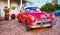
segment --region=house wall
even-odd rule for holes
[[[14,6],[16,7],[15,10],[12,10],[11,8],[10,15],[12,14],[16,14],[16,15],[20,12],[18,11],[19,9],[19,5],[18,7],[17,3],[13,2],[12,4],[11,2],[11,7]]]
[[[0,10],[1,16],[2,17],[6,16],[5,15],[4,10],[3,10],[6,5],[7,7],[8,3],[4,1],[0,1],[0,8],[1,12]],[[18,4],[14,2],[10,4],[12,5],[10,6],[16,6],[16,9],[14,10],[10,9],[10,15],[13,14],[18,14],[19,12],[19,7],[21,6],[16,5]]]
[[[2,17],[4,17],[5,14],[3,9],[5,8],[3,7],[7,5],[7,3],[3,1],[0,1],[0,8],[1,12],[0,10],[1,16]]]

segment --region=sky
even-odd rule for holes
[[[58,0],[58,4],[60,4],[60,0]]]
[[[39,2],[40,4],[39,5],[40,7],[47,3],[48,2],[50,2],[51,4],[52,0],[27,0],[33,3]],[[34,6],[36,5],[29,4],[26,6]]]

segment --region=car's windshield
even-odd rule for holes
[[[25,12],[41,12],[40,8],[36,7],[29,7],[25,9]]]

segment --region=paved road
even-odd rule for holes
[[[51,28],[46,28],[38,29],[34,29],[28,32],[26,31],[24,26],[20,23],[18,23],[17,19],[15,20],[6,21],[4,20],[5,21],[0,21],[0,35],[60,35],[60,17],[57,17],[57,21],[58,20],[56,25],[55,25]]]

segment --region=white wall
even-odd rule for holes
[[[4,2],[2,1],[0,1],[0,2],[0,7],[1,13],[1,17],[4,17],[5,15],[3,8],[4,10],[4,6],[8,5]]]
[[[12,8],[12,6],[16,6],[16,8],[17,9],[13,10],[11,8],[10,15],[13,14],[18,14],[18,5],[16,3],[12,3],[11,6]]]
[[[2,1],[0,1],[0,7],[1,13],[1,17],[4,17],[5,15],[4,10],[3,9],[5,8],[3,7],[7,5],[8,4]],[[11,10],[10,12],[10,16],[12,14],[18,14],[20,12],[18,11],[20,6],[19,7],[16,3],[12,3],[11,6],[16,6],[16,9],[15,10]]]

